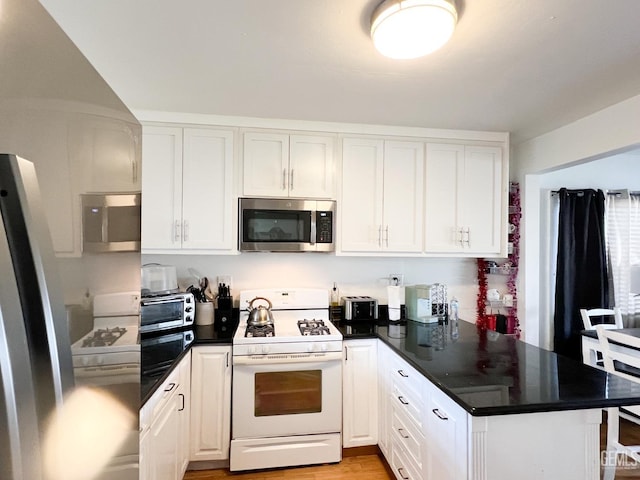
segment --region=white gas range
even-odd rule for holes
[[[95,295],[93,301],[93,329],[74,343],[71,347],[75,378],[77,383],[84,383],[96,385],[106,385],[122,383],[139,383],[140,371],[140,348],[139,333],[140,292],[124,292],[112,294]]]
[[[254,328],[246,323],[250,312],[242,311],[239,326],[233,339],[233,385],[232,432],[230,470],[235,471],[321,463],[337,462],[341,460],[342,388],[342,334],[329,320],[329,291],[318,289],[270,289],[241,291],[240,304],[243,309],[257,297],[266,298],[272,304],[273,323]],[[261,304],[261,299],[252,303],[254,308]]]

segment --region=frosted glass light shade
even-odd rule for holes
[[[457,20],[457,12],[454,5],[446,0],[386,0],[377,7],[372,16],[371,33],[374,45],[382,55],[396,59],[408,59],[415,58],[429,54],[443,46],[452,36]]]

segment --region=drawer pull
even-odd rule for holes
[[[410,478],[409,476],[405,476],[404,472],[404,468],[402,467],[398,467],[397,470],[400,476],[403,480],[409,480]]]
[[[409,401],[408,403],[404,398],[405,397],[399,396],[397,397],[400,402],[404,405],[409,405]]]
[[[441,410],[437,409],[433,409],[432,411],[436,416],[442,420],[448,420],[448,416],[447,416],[439,411]]]
[[[175,388],[176,384],[172,382],[168,386],[164,391],[166,392],[170,392],[171,391]]]
[[[411,437],[408,434],[402,433],[406,431],[402,428],[399,428],[397,429],[400,434],[402,438],[407,439]]]
[[[408,375],[403,372],[405,371],[401,370],[398,370],[398,374],[403,377],[406,378],[408,378]]]
[[[185,398],[184,394],[179,394],[179,396],[181,397],[182,403],[182,407],[177,411],[184,411],[185,407]]]

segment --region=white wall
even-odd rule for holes
[[[521,183],[523,215],[522,230],[519,311],[527,342],[549,348],[548,332],[552,322],[545,305],[549,290],[547,254],[548,233],[541,217],[548,207],[542,201],[542,190],[562,187],[629,188],[638,190],[638,169],[636,165],[640,160],[637,156],[614,157],[622,152],[634,150],[640,145],[640,97],[639,95],[558,129],[514,147],[511,167],[512,179]],[[583,185],[588,181],[590,185]]]
[[[461,317],[475,323],[477,292],[477,272],[475,259],[388,258],[338,256],[331,254],[299,253],[244,253],[234,256],[162,255],[142,255],[143,263],[160,263],[177,266],[180,287],[184,288],[194,281],[187,270],[192,267],[215,283],[217,275],[232,274],[232,293],[236,299],[240,290],[256,288],[281,287],[303,287],[326,288],[328,293],[335,280],[342,295],[370,295],[378,299],[380,304],[387,304],[386,286],[389,273],[404,274],[404,285],[441,283],[447,286],[449,299],[455,295],[460,302]]]

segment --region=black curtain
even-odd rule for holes
[[[558,191],[559,199],[558,251],[555,297],[554,330],[554,351],[581,361],[581,344],[580,331],[584,329],[579,310],[583,308],[609,308],[609,287],[608,283],[604,225],[605,195],[601,190],[568,190],[563,188]]]

